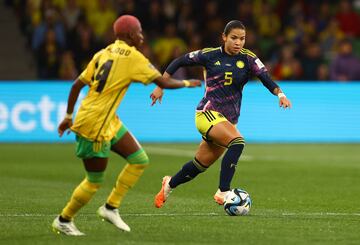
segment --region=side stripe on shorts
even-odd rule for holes
[[[211,113],[213,112],[208,111],[204,111],[203,113],[206,117],[209,122],[210,122],[216,119],[215,116]]]

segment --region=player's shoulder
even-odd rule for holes
[[[199,57],[204,57],[206,59],[212,59],[210,58],[215,57],[221,54],[221,47],[207,47],[200,50],[195,51],[191,53],[190,54],[190,59],[192,54],[197,55],[201,56]]]
[[[202,54],[207,55],[209,56],[218,54],[222,52],[221,49],[221,47],[205,47],[207,48],[203,48],[201,51]]]
[[[106,49],[102,49],[98,51],[93,55],[93,60],[98,60],[101,56],[102,55],[103,55],[105,51],[106,53]]]
[[[240,51],[240,55],[244,55],[249,57],[252,58],[257,58],[256,54],[250,50],[245,48],[242,48]]]

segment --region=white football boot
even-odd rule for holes
[[[104,205],[100,207],[97,211],[97,213],[102,219],[107,221],[111,223],[121,230],[128,232],[130,232],[130,228],[120,217],[118,209],[115,209],[111,210],[106,208],[104,203]]]
[[[71,236],[84,236],[85,234],[78,230],[78,229],[72,221],[68,222],[62,222],[59,220],[59,216],[57,216],[54,220],[52,224],[53,231],[58,234],[63,234]]]
[[[214,198],[215,202],[219,204],[219,205],[223,205],[224,203],[225,198],[226,194],[228,194],[229,191],[225,191],[223,192],[219,189],[218,189],[213,198]]]

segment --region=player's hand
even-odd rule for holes
[[[190,85],[186,87],[191,87],[189,88],[196,87],[201,87],[201,80],[195,79],[190,79],[186,81],[189,81]]]
[[[67,131],[67,134],[70,134],[71,131],[69,130],[73,123],[72,124],[72,119],[68,119],[66,118],[59,124],[58,129],[58,131],[59,137],[63,137],[62,136],[65,131]]]
[[[289,100],[285,97],[281,97],[279,100],[279,106],[285,109],[287,108],[291,108],[292,106],[291,101]]]
[[[151,107],[152,106],[157,102],[158,100],[161,105],[163,94],[164,94],[163,89],[159,88],[161,87],[156,87],[151,94],[150,97],[152,101]]]

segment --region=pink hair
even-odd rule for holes
[[[129,15],[122,15],[114,22],[113,27],[113,28],[115,35],[129,33],[137,27],[141,27],[141,24],[139,20],[135,16]]]

